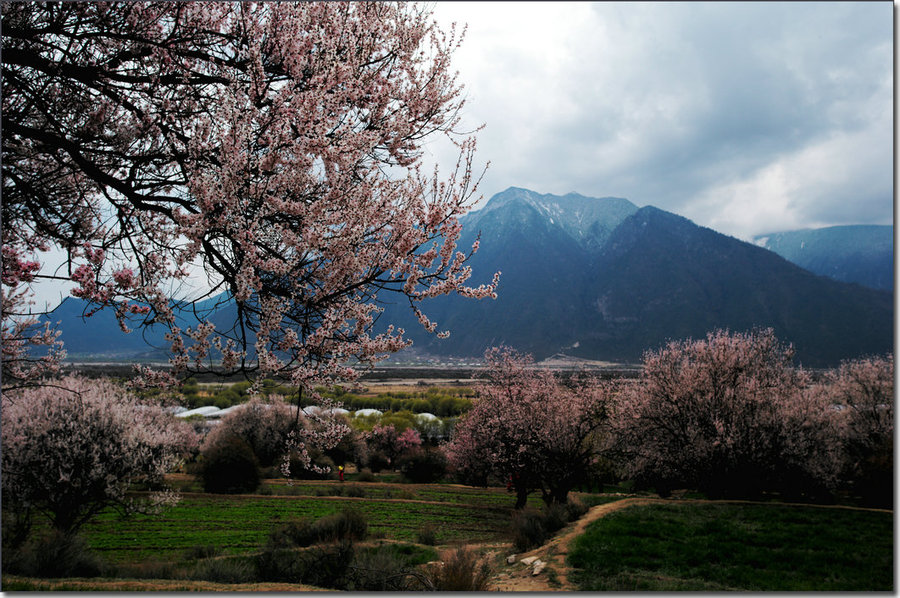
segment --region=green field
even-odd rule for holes
[[[259,550],[274,527],[294,519],[305,518],[316,519],[350,507],[366,517],[371,537],[414,542],[421,530],[434,529],[437,544],[473,543],[503,541],[509,537],[510,520],[514,498],[501,488],[475,488],[445,485],[394,485],[375,483],[342,484],[331,482],[304,482],[290,486],[276,484],[272,495],[220,495],[186,492],[178,504],[156,516],[135,516],[125,519],[112,512],[103,514],[84,528],[82,534],[90,547],[110,563],[137,563],[147,561],[178,561],[189,550],[198,546],[214,545],[226,554],[248,554]],[[332,492],[363,493],[362,497],[327,495]],[[291,494],[274,494],[280,490]]]
[[[571,545],[568,562],[573,569],[567,577],[585,591],[889,591],[893,589],[893,514],[889,512],[779,504],[674,501],[666,504],[628,506],[593,523]],[[424,532],[430,531],[437,546],[494,543],[511,545],[511,517],[514,497],[501,487],[476,488],[451,484],[404,484],[377,482],[297,481],[267,480],[254,495],[219,495],[196,492],[196,479],[183,475],[172,480],[183,490],[181,502],[159,515],[122,518],[112,512],[104,513],[81,530],[89,548],[123,577],[171,578],[172,567],[187,572],[205,560],[204,550],[213,550],[215,559],[251,560],[263,550],[273,529],[300,518],[314,520],[349,508],[359,512],[369,524],[369,546],[395,542],[414,550],[432,551],[432,547],[418,545]],[[4,578],[4,589],[66,589],[62,586],[42,586],[36,580]],[[581,494],[581,501],[590,506],[620,500],[628,494]],[[541,500],[535,493],[528,502],[538,508]]]
[[[893,513],[793,505],[757,504],[682,504],[631,506],[595,522],[573,544],[569,557],[570,564],[576,569],[571,576],[584,591],[745,591],[893,591]]]

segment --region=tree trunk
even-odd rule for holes
[[[518,510],[523,508],[526,506],[528,494],[528,490],[526,488],[517,486],[516,488],[517,500],[515,505],[515,509]]]

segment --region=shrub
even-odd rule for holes
[[[351,509],[347,508],[338,513],[332,514],[318,520],[311,526],[317,542],[361,541],[366,539],[368,532],[368,525],[363,515]]]
[[[254,398],[227,415],[220,422],[207,436],[204,445],[215,445],[232,436],[240,438],[251,448],[259,464],[264,467],[278,465],[280,457],[285,453],[289,433],[293,425],[294,419],[291,407],[278,398],[270,401]]]
[[[260,480],[259,466],[255,455],[251,447],[241,438],[234,436],[225,436],[219,438],[215,444],[207,445],[202,455],[201,472],[202,483],[205,491],[215,493],[246,493],[251,492],[259,486]]]
[[[460,546],[455,551],[445,558],[442,565],[434,566],[430,569],[431,579],[434,589],[441,591],[486,591],[491,574],[490,565],[485,561],[481,561],[476,553],[468,548]]]
[[[570,501],[565,504],[553,503],[549,505],[544,505],[540,511],[532,508],[525,508],[514,512],[512,518],[512,527],[513,543],[518,551],[523,552],[542,545],[551,538],[553,534],[564,527],[568,522],[576,519],[587,510],[579,501]]]
[[[193,560],[204,559],[218,556],[222,553],[222,549],[212,544],[208,544],[204,545],[197,545],[190,548],[185,551],[184,558],[188,560]]]
[[[303,459],[299,454],[292,452],[289,459],[290,465],[290,476],[292,479],[313,480],[323,480],[331,478],[335,468],[335,464],[333,460],[326,456],[316,449],[310,449],[309,454],[312,464],[320,470],[318,471],[313,469],[307,468]]]
[[[568,501],[565,505],[566,513],[567,511],[567,518],[569,522],[579,520],[590,508],[580,500],[574,497],[570,497]]]
[[[369,450],[368,467],[372,472],[380,472],[390,467],[390,461],[387,455],[381,451]]]
[[[311,522],[306,519],[297,519],[274,527],[270,532],[267,541],[267,547],[275,549],[289,548],[303,546],[308,546],[314,542],[315,538],[311,530]]]
[[[419,591],[427,589],[425,581],[415,574],[415,570],[408,564],[408,559],[399,553],[384,546],[380,546],[356,551],[343,579],[339,580],[334,587],[338,589],[349,591]]]
[[[299,554],[303,565],[303,572],[300,582],[316,586],[341,589],[346,575],[355,555],[355,548],[352,542],[337,542],[337,543],[314,547]]]
[[[359,486],[354,484],[355,485],[348,485],[344,487],[343,495],[348,497],[357,498],[362,498],[366,497],[366,493],[364,489]]]
[[[357,481],[362,482],[375,482],[376,478],[371,469],[369,468],[363,468],[359,473],[357,477]]]
[[[83,539],[76,535],[68,535],[55,529],[33,538],[11,554],[4,550],[3,565],[5,571],[30,577],[52,578],[71,577],[95,577],[104,573],[106,567],[103,561],[96,555],[91,553]]]
[[[417,543],[426,545],[433,546],[437,543],[436,538],[436,532],[433,526],[427,526],[427,527],[420,529],[417,534]]]
[[[430,483],[442,479],[446,473],[447,467],[447,462],[443,452],[437,449],[426,449],[405,454],[398,461],[398,466],[404,477],[409,481],[415,483]]]
[[[268,545],[255,557],[255,562],[257,578],[261,581],[276,582],[299,583],[304,577],[306,570],[306,565],[300,554],[295,549],[278,548]]]
[[[249,583],[257,581],[257,573],[253,565],[243,557],[232,557],[230,558],[209,558],[198,562],[187,575],[189,579],[228,584]]]
[[[514,512],[512,516],[512,527],[513,543],[518,552],[524,552],[529,550],[534,547],[542,545],[550,535],[546,528],[544,518],[540,511],[532,508],[523,508]]]
[[[368,534],[368,525],[364,517],[357,512],[350,509],[345,509],[337,513],[323,517],[313,522],[303,519],[294,520],[276,527],[270,532],[267,542],[267,546],[276,549],[296,547],[305,547],[313,544],[327,542],[352,542],[365,540]]]

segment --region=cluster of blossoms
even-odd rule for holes
[[[38,512],[45,514],[56,529],[68,533],[74,531],[103,509],[114,506],[126,512],[153,510],[177,498],[170,492],[153,493],[145,503],[129,498],[127,493],[134,483],[142,482],[158,486],[167,472],[196,447],[197,439],[190,426],[174,419],[159,406],[143,403],[111,381],[66,376],[52,385],[4,393],[2,399],[2,494],[4,512],[26,527],[31,523],[31,514]]]
[[[490,477],[509,484],[517,493],[517,508],[523,507],[530,491],[540,490],[546,502],[565,503],[570,490],[585,478],[592,462],[602,453],[614,386],[587,375],[564,382],[550,371],[534,368],[532,359],[507,349],[492,349],[486,355],[491,379],[480,387],[472,408],[460,421],[446,450],[449,463],[460,477],[474,483],[485,483]]]
[[[459,217],[470,208],[478,185],[473,165],[476,138],[456,133],[464,101],[449,59],[461,40],[455,29],[442,33],[425,9],[402,3],[135,3],[7,4],[3,6],[4,226],[20,232],[3,237],[4,256],[16,254],[19,268],[4,267],[4,285],[33,279],[40,252],[54,246],[67,252],[67,278],[76,283],[73,295],[114,309],[124,331],[130,323],[168,326],[174,376],[211,368],[291,377],[294,384],[309,389],[327,379],[352,375],[347,360],[369,363],[408,345],[401,329],[373,332],[381,304],[393,295],[405,298],[428,330],[436,328],[419,307],[423,300],[450,292],[474,298],[493,297],[497,282],[470,288],[467,261],[476,248],[458,248]],[[214,295],[236,307],[231,325],[199,313],[202,327],[180,327],[170,290],[200,267]],[[446,177],[421,171],[422,143],[436,135],[447,135],[461,151],[455,170]],[[4,327],[4,346],[21,331]]]

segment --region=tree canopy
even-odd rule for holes
[[[473,169],[475,135],[457,130],[465,97],[449,61],[461,38],[454,27],[443,33],[424,8],[404,3],[161,3],[20,3],[2,5],[3,339],[7,382],[22,383],[48,369],[58,352],[35,364],[27,351],[29,344],[54,345],[52,331],[35,331],[32,320],[8,317],[27,313],[29,284],[52,278],[75,281],[74,295],[115,312],[124,330],[136,324],[167,326],[175,374],[203,370],[290,375],[296,384],[308,387],[321,378],[348,375],[347,359],[369,362],[409,344],[399,328],[373,333],[380,306],[389,295],[409,304],[429,332],[437,328],[420,309],[421,300],[451,292],[478,298],[493,296],[497,281],[474,288],[465,285],[471,271],[465,263],[478,246],[458,248],[459,217],[471,207],[479,176]],[[423,143],[436,136],[447,136],[460,150],[455,170],[445,176],[423,167]],[[208,283],[206,312],[196,314],[191,327],[178,318],[178,309],[196,309],[197,303],[172,301],[177,290],[199,270]],[[54,248],[65,251],[65,265],[54,273],[41,270],[42,253]],[[233,321],[213,323],[208,316],[225,302],[235,307]]]

